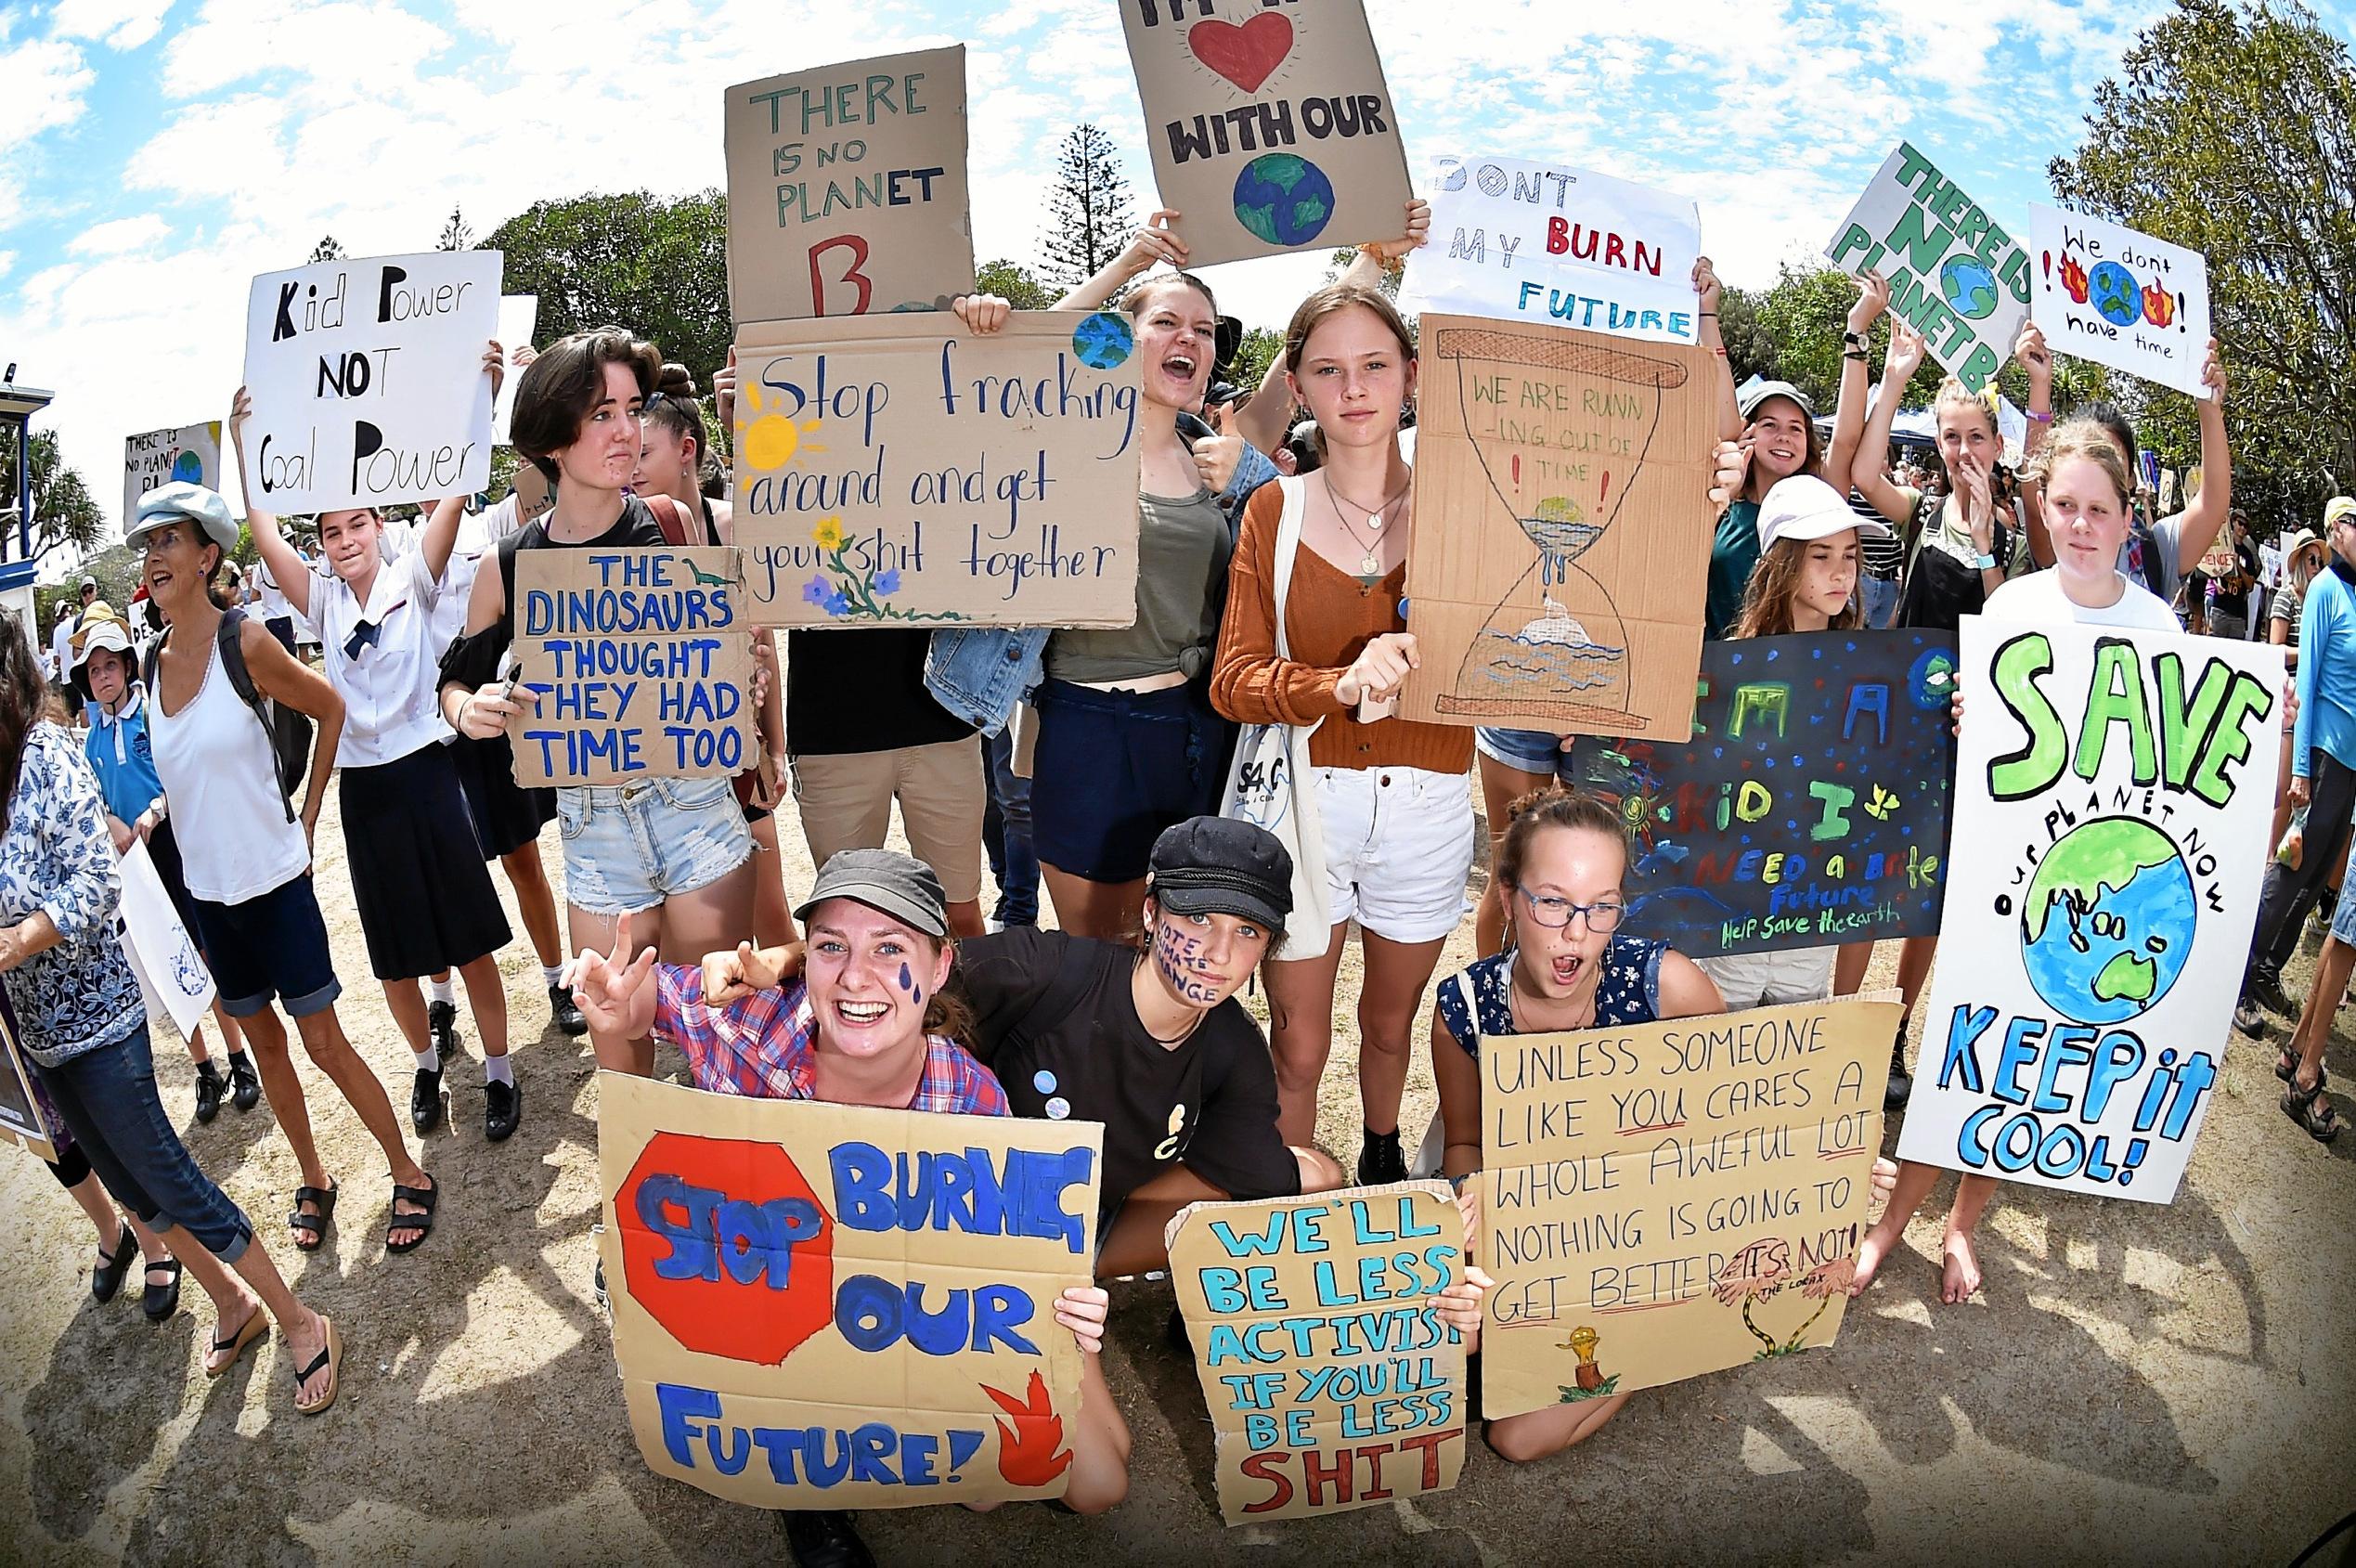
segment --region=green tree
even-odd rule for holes
[[[32,515],[32,553],[36,559],[57,549],[77,557],[96,548],[106,531],[105,519],[81,474],[62,460],[54,432],[33,432],[30,438],[30,463]],[[19,485],[16,445],[12,440],[0,443],[0,512],[13,532]]]
[[[472,247],[474,231],[463,220],[460,208],[455,206],[436,242],[436,249],[448,252],[461,251]]]
[[[1248,390],[1257,388],[1265,375],[1268,366],[1282,356],[1285,344],[1283,330],[1271,325],[1249,328],[1243,334],[1233,362],[1231,379],[1236,385]]]
[[[307,262],[314,264],[325,261],[344,259],[346,253],[337,240],[331,234],[324,236],[315,246]]]
[[[667,357],[686,365],[705,388],[725,361],[733,339],[726,270],[726,201],[721,192],[711,189],[668,201],[642,191],[539,201],[495,229],[481,244],[504,253],[504,293],[538,296],[537,339],[544,343],[588,328],[615,323],[655,343]]]
[[[1093,123],[1081,123],[1065,137],[1049,193],[1048,215],[1042,240],[1044,279],[1066,290],[1092,276],[1124,248],[1135,227],[1130,186],[1121,173],[1113,138]]]
[[[2234,500],[2267,530],[2318,520],[2324,498],[2356,485],[2356,79],[2347,46],[2295,0],[2241,5],[2225,0],[2181,0],[2137,36],[2116,76],[2099,85],[2078,154],[2052,162],[2049,177],[2063,202],[2200,252],[2207,258],[2214,328],[2231,377],[2227,412],[2234,451]],[[2141,441],[2180,467],[2197,460],[2196,412],[2189,397],[2138,382],[2119,388]]]
[[[979,292],[1003,296],[1016,310],[1043,310],[1052,308],[1062,293],[1035,277],[1029,268],[1010,259],[1002,258],[983,264],[977,269],[977,287]]]

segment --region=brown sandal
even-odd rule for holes
[[[2285,1113],[2318,1142],[2328,1144],[2337,1136],[2341,1127],[2334,1104],[2323,1095],[2323,1085],[2320,1081],[2314,1087],[2302,1089],[2294,1082],[2282,1096],[2280,1103]]]
[[[340,1368],[343,1348],[340,1333],[331,1318],[322,1315],[320,1320],[325,1328],[326,1345],[308,1366],[294,1371],[298,1413],[304,1416],[316,1416],[323,1413],[334,1405],[340,1393]],[[305,1406],[299,1402],[302,1384],[324,1367],[329,1370],[329,1381],[326,1393],[317,1403]]]

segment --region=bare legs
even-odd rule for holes
[[[1961,1177],[1956,1200],[1948,1219],[1942,1244],[1944,1266],[1941,1300],[1950,1304],[1965,1302],[1979,1289],[1982,1279],[1974,1240],[1976,1226],[1998,1186],[1993,1177],[1967,1174]],[[1861,1242],[1848,1294],[1858,1296],[1868,1287],[1943,1173],[1938,1167],[1901,1160],[1884,1212]]]
[[[561,944],[555,903],[536,841],[529,841],[501,859],[500,864],[516,896],[518,909],[541,965],[546,969],[562,965],[566,956]]]
[[[796,934],[783,877],[776,817],[773,812],[747,823],[756,847],[752,860],[754,888],[753,939],[757,945],[764,948],[787,944],[794,940]]]
[[[1314,1145],[1318,1086],[1332,1045],[1332,1002],[1347,927],[1346,923],[1332,927],[1324,954],[1311,959],[1265,961],[1262,969],[1271,1017],[1270,1040],[1279,1097],[1279,1130],[1287,1144],[1298,1147]]]
[[[1133,946],[1142,944],[1142,906],[1146,884],[1144,878],[1123,883],[1098,883],[1042,862],[1041,868],[1060,928],[1073,935]]]

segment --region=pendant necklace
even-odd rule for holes
[[[1382,569],[1378,554],[1380,532],[1387,521],[1387,514],[1406,494],[1405,488],[1383,503],[1379,509],[1370,512],[1361,506],[1356,509],[1366,517],[1369,530],[1377,536],[1372,541],[1361,538],[1344,510],[1342,499],[1327,477],[1321,473],[1326,490],[1337,519],[1341,522],[1347,534],[1364,551],[1360,564],[1362,575],[1379,577]]]

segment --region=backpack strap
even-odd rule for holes
[[[272,782],[278,785],[287,821],[292,824],[298,818],[278,773],[277,729],[268,698],[260,693],[252,678],[242,649],[241,631],[247,618],[241,608],[232,606],[224,610],[216,632],[216,645],[225,672],[236,695],[255,715],[263,729],[271,758]]]
[[[1071,1016],[1094,979],[1103,957],[1096,950],[1105,945],[1086,939],[1068,937],[1055,978],[1021,1017],[1003,1035],[993,1056],[1018,1049],[1039,1037],[1052,1032]]]
[[[648,509],[654,518],[667,544],[673,547],[685,547],[691,543],[686,517],[683,510],[675,499],[666,494],[638,498]]]

